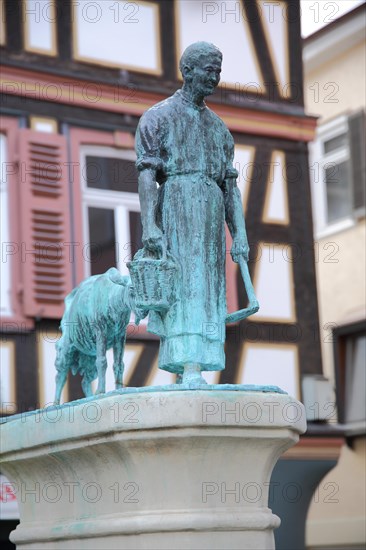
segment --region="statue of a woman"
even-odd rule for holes
[[[200,371],[219,371],[225,368],[224,350],[226,306],[225,261],[226,252],[225,220],[233,237],[232,257],[237,263],[241,255],[247,262],[249,251],[240,194],[236,184],[237,172],[233,166],[234,144],[231,134],[221,119],[205,105],[204,98],[212,93],[220,80],[222,54],[213,44],[198,42],[188,47],[182,55],[180,66],[184,81],[183,87],[172,96],[149,109],[141,118],[136,135],[137,165],[139,172],[139,187],[144,249],[159,256],[168,251],[178,263],[176,300],[166,313],[150,311],[148,330],[160,336],[159,368],[183,375],[183,383],[205,383]]]

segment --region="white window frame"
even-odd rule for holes
[[[361,408],[363,414],[364,408],[364,397],[362,376],[365,366],[363,362],[362,346],[364,350],[366,335],[361,333],[347,335],[345,344],[346,348],[345,359],[345,388],[344,403],[345,407],[344,414],[346,424],[352,425],[365,422],[365,418],[348,418],[352,415],[359,414]]]
[[[314,218],[314,230],[316,238],[321,238],[326,237],[334,233],[342,231],[354,226],[355,222],[352,215],[332,223],[328,223],[327,218],[327,192],[325,178],[325,168],[327,164],[334,163],[340,163],[350,159],[350,152],[348,143],[341,149],[325,154],[323,149],[324,143],[344,133],[348,133],[348,120],[346,116],[341,116],[334,120],[320,126],[317,131],[316,141],[309,145],[310,171],[310,176],[312,191],[312,198]],[[352,185],[351,180],[348,185]]]
[[[0,227],[1,241],[3,245],[10,242],[9,194],[8,179],[4,176],[8,173],[5,168],[8,159],[7,142],[7,138],[5,134],[0,133],[0,154],[1,164],[0,187]],[[1,261],[1,268],[0,272],[1,278],[0,311],[1,317],[11,317],[13,314],[11,292],[12,283],[11,268],[11,258],[9,255],[6,261]]]
[[[81,160],[80,171],[82,198],[83,224],[83,234],[84,244],[89,243],[89,230],[88,207],[94,207],[110,209],[114,211],[114,216],[116,240],[116,247],[117,269],[124,275],[130,276],[126,263],[131,257],[131,238],[129,220],[129,211],[140,212],[140,206],[138,193],[136,188],[136,193],[111,191],[96,189],[87,187],[86,176],[86,156],[92,156],[117,158],[134,161],[136,160],[136,153],[132,150],[119,149],[107,146],[97,146],[91,145],[81,147]],[[86,277],[91,276],[90,266],[90,262],[84,262],[84,272]]]

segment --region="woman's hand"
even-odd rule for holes
[[[155,226],[150,229],[148,233],[143,235],[142,240],[143,245],[146,250],[160,258],[162,257],[165,250],[164,239],[163,234],[159,227]]]
[[[239,263],[240,257],[242,256],[247,263],[249,259],[249,251],[250,251],[248,243],[246,239],[239,237],[237,237],[233,239],[233,244],[230,252],[232,258],[235,263]]]

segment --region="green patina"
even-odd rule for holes
[[[57,346],[56,366],[57,370],[55,404],[59,403],[62,389],[69,371],[81,373],[84,395],[91,396],[91,381],[98,376],[97,394],[105,393],[106,350],[113,347],[116,389],[123,387],[123,357],[126,329],[132,310],[139,320],[149,313],[148,330],[160,337],[159,367],[176,374],[181,390],[206,384],[200,371],[219,371],[225,369],[225,323],[240,321],[260,309],[251,282],[247,266],[249,250],[240,193],[236,184],[238,173],[233,166],[234,140],[223,122],[205,103],[204,98],[212,93],[220,80],[222,54],[215,45],[200,41],[188,47],[181,58],[180,67],[184,80],[183,87],[172,96],[152,107],[141,117],[136,134],[137,168],[139,172],[139,192],[143,230],[143,248],[128,265],[132,281],[112,268],[104,274],[88,278],[65,299],[65,313],[61,323],[62,337]],[[228,315],[226,301],[225,262],[226,258],[225,221],[233,239],[231,254],[233,261],[239,263],[249,299],[249,308]]]
[[[237,172],[233,166],[234,141],[223,121],[205,104],[204,98],[212,93],[220,80],[222,53],[213,45],[201,41],[188,47],[183,54],[180,66],[184,81],[183,87],[172,96],[149,109],[141,118],[136,134],[137,167],[139,171],[139,183],[144,251],[150,254],[150,262],[166,262],[164,257],[170,257],[176,266],[174,298],[169,308],[154,308],[154,295],[150,296],[151,302],[148,330],[160,336],[159,368],[182,375],[183,382],[203,384],[202,371],[219,371],[225,368],[225,322],[239,320],[259,310],[253,291],[250,295],[250,307],[242,314],[227,317],[225,274],[226,243],[225,236],[225,220],[233,237],[232,259],[240,263],[245,281],[252,288],[246,266],[249,250],[240,194],[236,184]],[[140,253],[132,263],[131,275],[134,285],[139,264],[148,280],[148,270]],[[149,285],[141,284],[141,292]]]

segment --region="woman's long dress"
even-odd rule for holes
[[[179,264],[177,299],[166,314],[149,312],[148,330],[160,336],[159,367],[170,372],[181,373],[185,364],[200,364],[202,370],[222,370],[225,366],[224,350],[226,305],[225,264],[226,249],[224,196],[222,187],[225,178],[236,177],[237,173],[232,165],[234,150],[233,138],[221,119],[206,106],[198,107],[185,98],[180,89],[173,96],[149,109],[141,118],[136,135],[137,167],[139,171],[149,168],[156,169],[159,186],[159,202],[156,214],[157,225],[162,229],[168,250]]]

